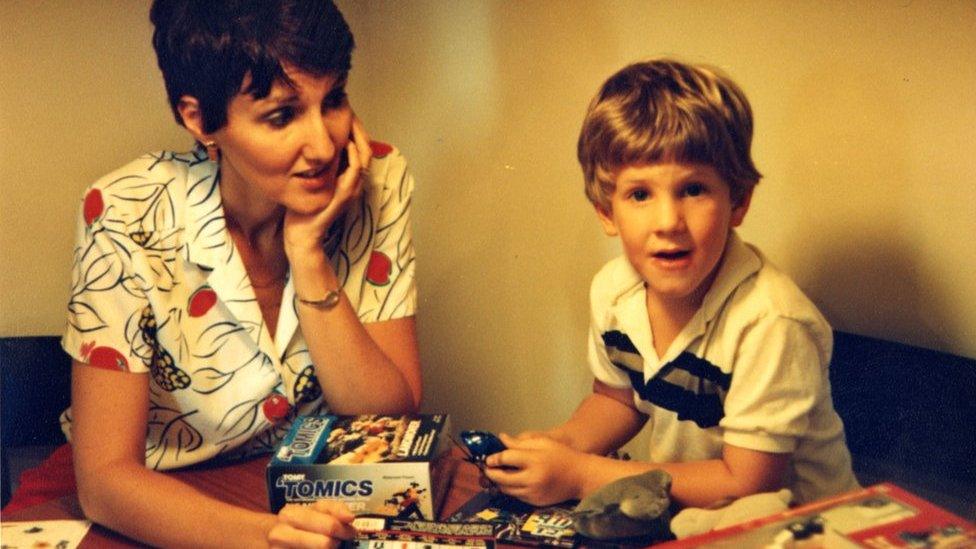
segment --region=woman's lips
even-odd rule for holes
[[[301,185],[306,190],[312,192],[323,190],[327,187],[330,181],[328,166],[325,166],[319,169],[302,172],[295,174]]]

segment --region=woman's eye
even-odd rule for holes
[[[278,128],[284,127],[294,119],[295,115],[294,109],[290,107],[286,107],[275,110],[266,117],[266,121],[273,127]]]
[[[706,190],[703,184],[697,183],[691,183],[685,187],[684,191],[687,196],[692,197],[696,197],[701,195],[705,193]]]
[[[328,110],[339,108],[345,103],[347,96],[344,88],[336,88],[327,95],[324,101],[324,107]]]

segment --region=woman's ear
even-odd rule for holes
[[[187,95],[183,95],[180,99],[177,105],[177,110],[180,115],[184,126],[187,130],[198,142],[203,143],[210,140],[209,136],[203,131],[204,127],[203,114],[198,100],[194,97]]]

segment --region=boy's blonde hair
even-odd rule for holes
[[[578,158],[584,173],[586,195],[593,204],[609,212],[617,172],[627,166],[672,161],[706,164],[714,168],[729,185],[733,204],[738,204],[762,177],[753,164],[750,152],[753,127],[751,108],[742,90],[728,77],[715,68],[692,65],[666,59],[631,64],[610,77],[603,85],[588,107],[578,142]]]

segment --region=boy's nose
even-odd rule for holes
[[[659,200],[654,212],[654,227],[655,231],[663,233],[671,233],[683,230],[684,224],[684,216],[680,206],[675,200]]]

